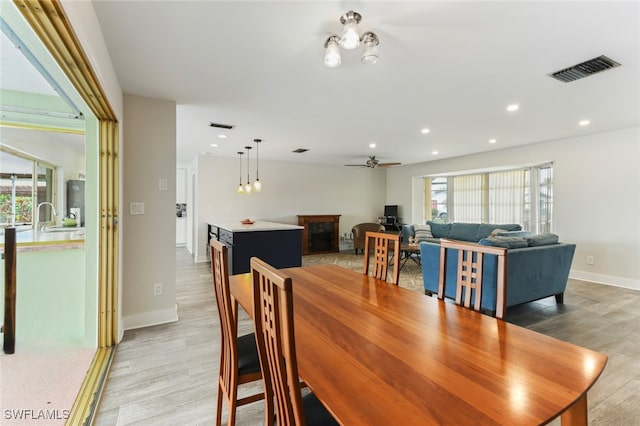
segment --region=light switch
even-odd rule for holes
[[[160,191],[164,191],[168,190],[168,184],[167,179],[159,179],[159,189]]]
[[[130,203],[130,215],[140,215],[145,214],[145,207],[144,202],[136,202],[134,203]]]

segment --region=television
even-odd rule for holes
[[[384,210],[384,216],[387,217],[398,217],[398,205],[385,205]]]

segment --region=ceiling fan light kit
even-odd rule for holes
[[[343,31],[341,36],[334,34],[330,35],[324,43],[325,51],[324,63],[326,67],[334,68],[340,66],[342,62],[341,59],[340,47],[346,50],[352,50],[357,48],[360,44],[364,45],[364,50],[360,61],[365,64],[373,64],[377,63],[379,59],[377,46],[379,45],[379,40],[376,34],[370,31],[366,31],[360,36],[358,32],[358,25],[362,18],[360,14],[351,10],[340,17],[340,21],[343,25]]]

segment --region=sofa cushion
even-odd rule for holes
[[[493,234],[495,235],[493,236],[501,236],[520,237],[528,237],[531,235],[531,231],[527,230],[513,231],[495,230]]]
[[[450,231],[451,226],[450,222],[446,224],[436,223],[432,221],[428,221],[427,224],[430,226],[433,237],[438,238],[448,238],[448,235]]]
[[[480,239],[488,237],[494,230],[499,229],[505,231],[519,231],[523,228],[518,224],[478,224],[477,231],[473,239],[468,241],[479,241]]]
[[[478,223],[453,223],[450,230],[447,238],[454,240],[475,242],[479,240],[475,238],[479,225]]]
[[[417,243],[418,242],[424,241],[429,238],[433,238],[430,225],[421,225],[415,224],[417,225],[413,225],[414,229],[414,235],[416,239]]]
[[[532,247],[539,246],[549,245],[558,243],[558,235],[551,233],[543,233],[526,238],[528,245]]]
[[[528,243],[526,239],[521,237],[495,236],[491,236],[486,238],[481,239],[478,244],[486,246],[492,246],[505,248],[510,249],[527,247]]]

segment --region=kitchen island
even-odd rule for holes
[[[207,223],[208,234],[207,241],[213,238],[225,244],[228,248],[229,266],[229,274],[236,274],[250,272],[250,258],[254,256],[258,257],[277,268],[301,266],[302,244],[302,226],[263,221],[256,221],[252,224],[244,224],[240,222],[222,222],[212,221]],[[206,247],[209,251],[209,243]]]

